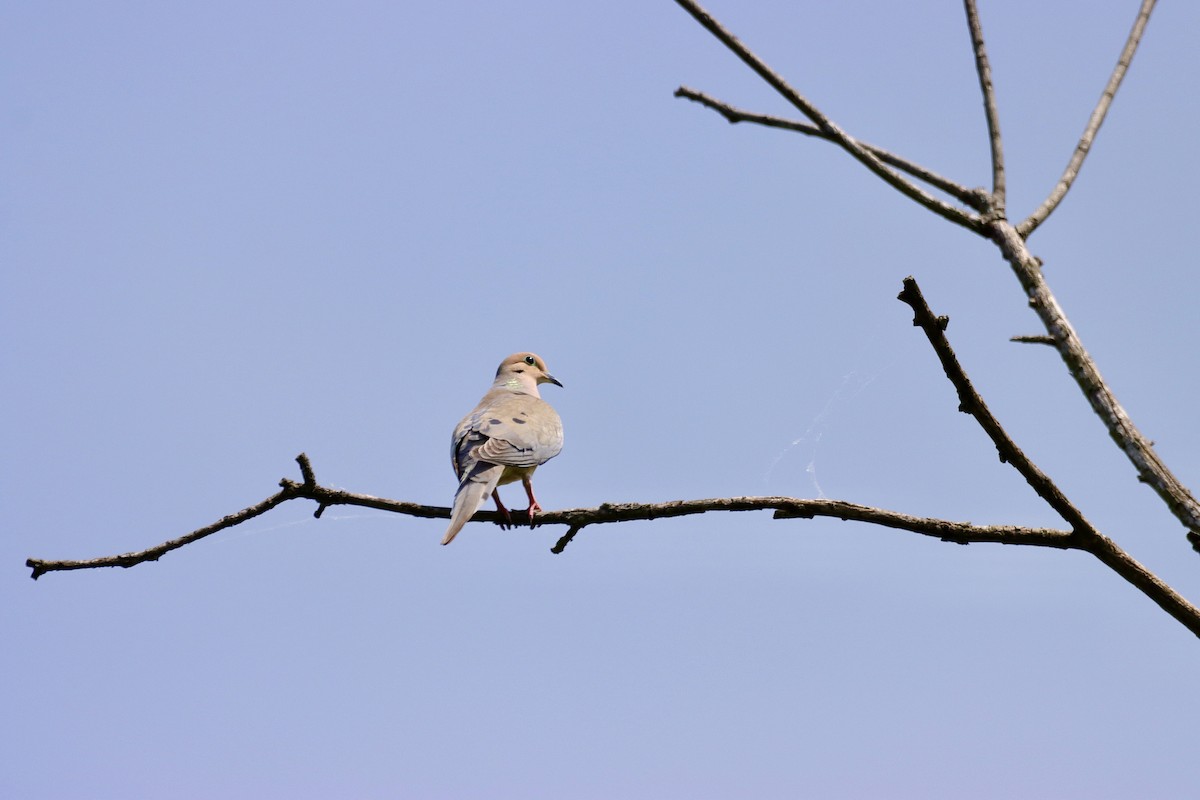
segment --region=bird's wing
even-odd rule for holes
[[[455,430],[452,444],[455,471],[460,478],[469,472],[478,461],[494,464],[522,468],[535,467],[556,456],[562,450],[563,438],[560,417],[548,403],[531,395],[497,392],[486,395],[478,406],[459,423]]]

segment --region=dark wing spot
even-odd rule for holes
[[[513,417],[511,421],[517,424],[525,424],[526,420],[520,417]]]

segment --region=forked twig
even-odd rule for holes
[[[719,23],[702,7],[692,0],[675,0],[703,26],[829,137],[883,180],[911,199],[942,217],[976,232],[982,232],[982,223],[979,217],[955,207],[929,194],[896,172],[844,131],[790,85]]]
[[[983,188],[969,188],[916,163],[883,149],[860,140],[859,144],[883,162],[897,168],[946,193],[976,211],[983,211],[988,208],[988,194]],[[779,117],[750,112],[737,108],[691,88],[680,86],[673,95],[691,100],[718,112],[732,124],[747,122],[798,133],[831,142],[835,141],[831,136],[814,125]]]

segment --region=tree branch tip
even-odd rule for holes
[[[1054,346],[1056,343],[1053,337],[1048,335],[1017,335],[1010,337],[1009,341],[1015,343],[1040,344]]]
[[[1185,534],[1194,551],[1200,554],[1200,535],[1196,532],[1192,531]]]
[[[36,581],[39,577],[47,572],[42,561],[37,559],[29,558],[26,562],[26,566],[32,570],[30,578]]]
[[[698,103],[715,111],[725,118],[731,124],[736,124],[742,120],[737,111],[728,105],[708,96],[703,93],[681,85],[674,93],[674,97],[680,97]]]
[[[562,553],[566,547],[583,528],[583,525],[572,525],[568,530],[556,543],[551,549],[551,553],[557,555]]]
[[[305,486],[310,487],[316,486],[315,474],[309,458],[306,453],[301,452],[295,459],[299,466]]]
[[[915,308],[914,303],[918,302],[923,299],[920,289],[914,277],[911,274],[902,280],[902,289],[897,296],[897,299]],[[918,327],[919,323],[914,319],[913,325]]]
[[[1092,112],[1066,167],[1054,188],[1037,209],[1016,227],[1017,233],[1023,241],[1052,214],[1075,183],[1084,161],[1094,145],[1095,139],[1136,53],[1156,0],[1142,0],[1138,13],[1107,83]]]
[[[314,518],[319,519],[322,515],[327,506],[325,503],[320,503],[317,508],[314,512]]]

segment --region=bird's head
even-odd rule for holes
[[[503,385],[516,390],[522,390],[538,396],[537,385],[551,383],[561,387],[561,382],[548,372],[546,365],[542,358],[535,354],[527,352],[521,352],[509,356],[503,360],[497,370],[495,385]]]

